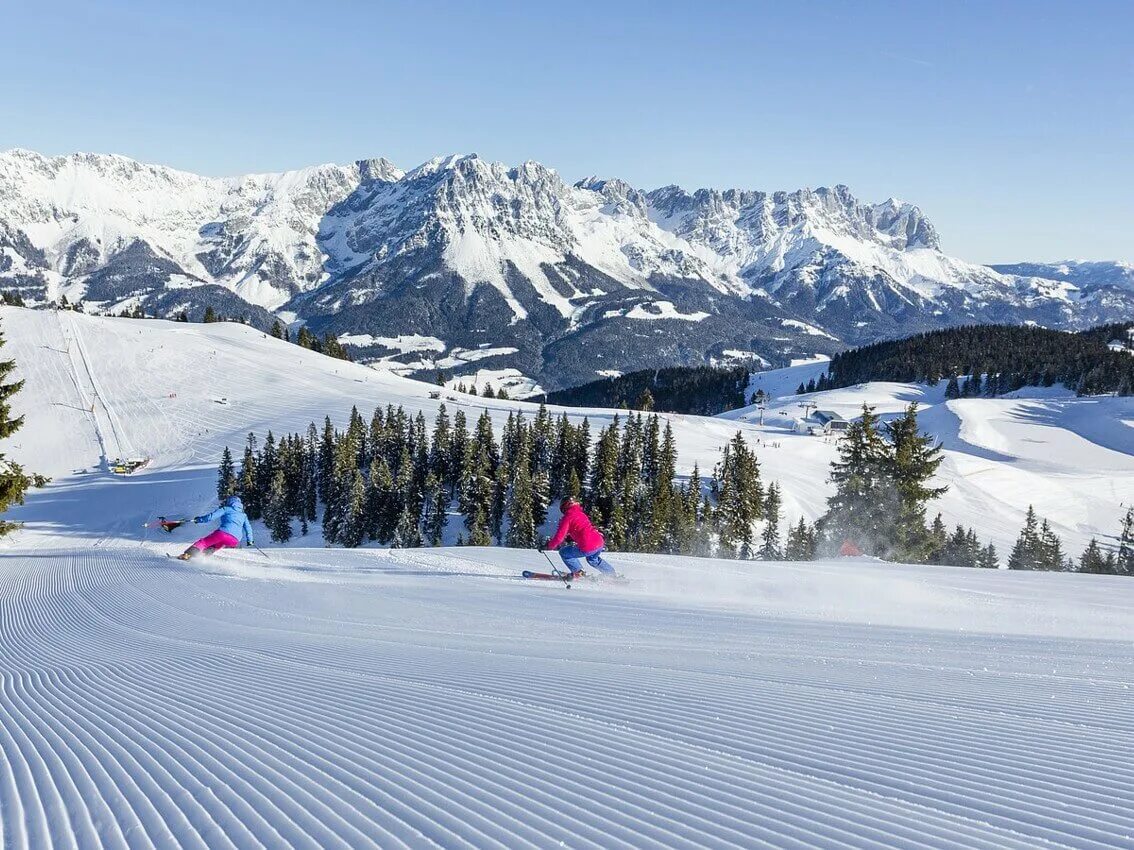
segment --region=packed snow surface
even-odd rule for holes
[[[517,573],[544,564],[537,553],[504,549],[340,550],[298,545],[247,549],[184,565],[163,556],[192,542],[191,526],[168,536],[141,527],[158,514],[191,515],[210,506],[218,452],[252,430],[282,433],[329,413],[342,425],[351,405],[401,404],[435,414],[437,388],[317,355],[236,325],[190,325],[2,309],[0,321],[27,387],[14,400],[28,420],[4,451],[56,479],[16,513],[27,528],[0,544],[0,841],[3,848],[794,847],[1115,848],[1133,840],[1134,582],[1122,578],[914,567],[864,560],[772,565],[614,553],[626,584],[524,582]],[[703,469],[737,426],[759,440],[772,432],[744,422],[674,416],[683,470],[700,458]],[[993,450],[990,435],[972,434],[990,468],[1029,466],[1044,449],[1025,443],[1035,434],[1007,408],[986,427],[1008,442]],[[1127,433],[1085,410],[1070,431],[1063,408],[1043,409],[1053,434],[1075,433],[1081,452],[1128,453]],[[806,459],[797,481],[786,472],[822,440],[784,437],[764,469],[813,502],[801,479],[819,467]],[[491,409],[498,422],[519,404],[444,392],[450,408]],[[117,455],[149,455],[152,465],[130,477],[111,476],[104,463]],[[594,426],[612,414],[589,410]]]

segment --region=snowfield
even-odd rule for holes
[[[56,480],[13,514],[27,526],[0,545],[0,845],[6,848],[417,848],[421,847],[1116,848],[1134,844],[1134,644],[1134,582],[1116,577],[980,571],[851,560],[802,564],[773,564],[614,554],[626,585],[527,583],[517,573],[542,563],[534,552],[503,549],[329,550],[306,541],[185,564],[163,557],[193,539],[188,529],[167,536],[141,527],[156,516],[198,513],[212,501],[215,465],[224,444],[237,448],[247,431],[279,433],[389,402],[433,417],[439,404],[504,418],[521,403],[474,398],[364,367],[324,358],[238,325],[119,320],[2,308],[0,325],[27,385],[14,401],[28,421],[2,450]],[[1042,397],[945,403],[927,388],[871,385],[829,393],[823,407],[890,399],[893,411],[918,392],[930,404],[925,423],[948,440],[946,519],[1014,538],[1019,497],[1063,499],[1056,527],[1088,536],[1117,529],[1118,499],[1134,498],[1129,400]],[[766,476],[784,483],[788,518],[821,512],[831,445],[784,430],[801,372],[821,363],[764,375],[787,386],[760,427],[752,410],[725,419],[672,416],[684,473],[698,460],[705,471],[738,426],[755,442]],[[105,461],[120,455],[149,455],[152,465],[130,477],[112,476]],[[596,430],[613,412],[587,411]]]

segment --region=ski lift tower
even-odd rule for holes
[[[765,395],[757,404],[757,408],[759,411],[759,424],[762,428],[764,424],[764,413],[767,406],[767,398]]]
[[[806,401],[798,404],[804,409],[804,417],[805,419],[809,418],[811,410],[817,408],[817,403],[812,401]]]

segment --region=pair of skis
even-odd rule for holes
[[[550,556],[540,546],[540,551],[547,560],[552,572],[548,573],[536,572],[525,570],[521,574],[523,578],[528,579],[553,581],[557,580],[563,582],[566,589],[571,589],[571,580],[586,575],[582,569],[565,572],[558,569],[555,565]]]
[[[563,581],[567,587],[570,587],[570,582],[575,579],[584,577],[587,574],[581,570],[569,573],[565,572],[549,573],[534,572],[529,570],[524,570],[521,575],[526,579],[556,581]]]

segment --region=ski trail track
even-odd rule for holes
[[[168,562],[146,547],[113,545],[84,554],[47,547],[0,562],[0,806],[4,847],[602,847],[1090,847],[1129,847],[1134,818],[1124,801],[1134,796],[1129,645],[1106,641],[949,633],[782,620],[672,606],[603,592],[568,592],[521,583],[380,575],[397,560],[360,555],[347,564],[375,562],[366,582],[346,586],[227,578]]]
[[[108,469],[111,459],[134,453],[123,428],[96,379],[95,371],[84,345],[78,325],[70,311],[56,311],[58,317],[75,378],[75,384],[84,400],[89,403],[93,424],[103,453],[101,461],[104,470]]]

